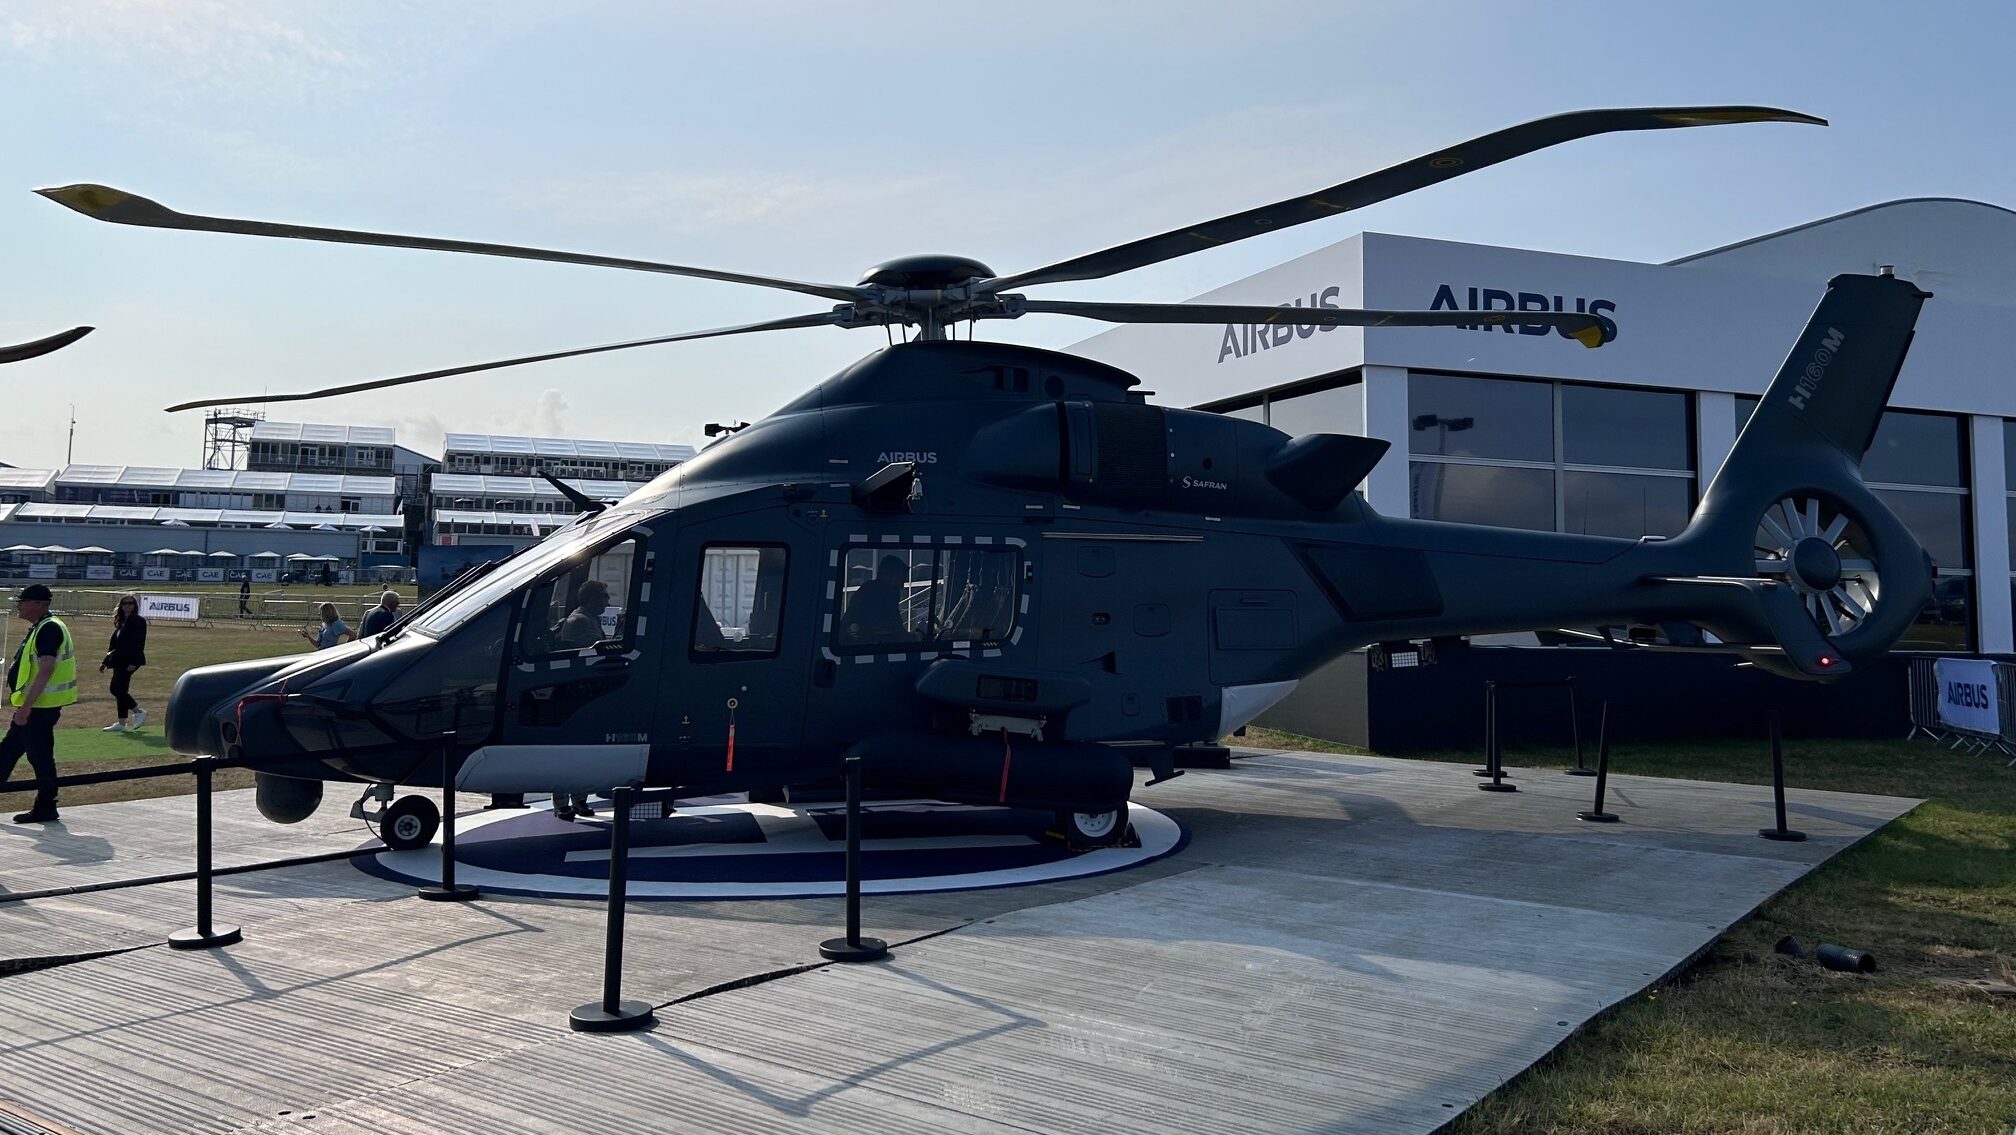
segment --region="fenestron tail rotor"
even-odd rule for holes
[[[1883,588],[1877,562],[1859,526],[1837,502],[1816,494],[1784,498],[1764,510],[1758,523],[1754,547],[1758,575],[1788,583],[1823,634],[1835,638],[1855,629],[1870,616],[1882,598]]]
[[[141,196],[102,185],[80,184],[36,191],[92,219],[137,226],[442,251],[618,268],[786,290],[838,301],[828,312],[475,364],[284,395],[190,401],[171,410],[235,402],[277,402],[327,397],[506,367],[686,340],[812,326],[913,328],[918,339],[943,339],[956,323],[1051,313],[1119,323],[1398,327],[1473,327],[1514,323],[1551,328],[1592,348],[1603,341],[1598,319],[1580,313],[1479,311],[1416,312],[1207,304],[1150,304],[1031,300],[1007,289],[1108,276],[1272,231],[1347,212],[1560,143],[1605,133],[1755,122],[1825,123],[1811,116],[1768,107],[1720,106],[1594,110],[1555,116],[1508,128],[1324,189],[1015,274],[999,276],[978,261],[956,256],[912,256],[875,266],[855,285],[826,284],[658,262],[499,244],[184,214]]]

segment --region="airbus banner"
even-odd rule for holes
[[[196,597],[143,594],[140,598],[140,614],[147,619],[161,619],[185,621],[196,621],[199,616],[199,601]]]
[[[1941,657],[1935,660],[1935,677],[1939,690],[1938,715],[1942,724],[1974,734],[1997,736],[2000,732],[1999,702],[1993,660]]]

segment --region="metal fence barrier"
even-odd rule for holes
[[[1911,728],[1907,734],[1907,740],[1923,736],[1946,747],[1978,754],[1993,749],[2011,757],[2010,765],[2016,768],[2016,662],[1991,660],[1996,695],[1998,728],[1992,733],[1955,724],[1942,718],[1939,711],[1942,700],[1934,658],[1912,658],[1909,663],[1907,695]]]

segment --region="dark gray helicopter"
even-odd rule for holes
[[[1929,561],[1903,525],[1861,485],[1858,466],[1900,367],[1924,293],[1894,277],[1838,277],[1684,532],[1671,540],[1624,540],[1381,518],[1353,491],[1388,448],[1383,440],[1323,434],[1295,438],[1241,419],[1148,404],[1132,374],[1063,353],[949,337],[955,323],[1053,312],[1109,321],[1444,326],[1516,317],[1598,345],[1596,320],[1572,313],[1404,312],[1032,300],[1013,289],[1095,278],[1363,206],[1558,142],[1605,132],[1813,118],[1764,108],[1594,110],[1520,125],[1319,192],[1005,277],[962,257],[926,256],[883,263],[853,286],[806,283],[634,260],[186,215],[101,185],[42,191],[87,216],[121,223],[543,259],[687,275],[797,291],[837,301],[831,311],[256,399],[205,400],[181,406],[313,398],[633,346],[796,327],[902,325],[915,336],[869,356],[611,507],[575,495],[583,515],[542,542],[464,576],[373,639],[313,654],[198,668],[179,679],[167,715],[174,749],[292,761],[259,775],[261,811],[281,823],[307,817],[330,779],[389,786],[438,784],[445,749],[462,788],[485,792],[584,791],[639,784],[699,795],[832,780],[842,755],[859,755],[871,785],[954,801],[1053,810],[1079,847],[1120,839],[1136,753],[1168,777],[1171,747],[1218,738],[1252,720],[1325,660],[1376,641],[1522,629],[1689,621],[1713,633],[1710,646],[1795,678],[1834,678],[1889,648],[1929,594]],[[439,811],[412,795],[384,810],[386,841],[407,848],[431,839]]]

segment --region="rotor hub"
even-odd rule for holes
[[[976,260],[945,254],[923,254],[889,260],[868,269],[859,280],[859,286],[875,286],[905,289],[942,289],[976,279],[988,279],[995,276],[993,270]]]
[[[1830,542],[1820,537],[1812,536],[1800,539],[1793,547],[1789,556],[1791,577],[1796,584],[1805,590],[1815,592],[1828,592],[1839,584],[1843,574],[1841,557]]]

